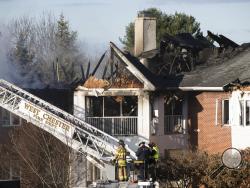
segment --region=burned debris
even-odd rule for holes
[[[239,45],[233,41],[229,39],[223,35],[220,35],[218,36],[209,31],[207,31],[208,36],[213,40],[217,42],[220,46],[222,48],[226,48],[226,49],[230,47],[234,49],[235,48],[239,47]]]
[[[175,75],[181,73],[189,72],[194,70],[199,65],[209,64],[214,63],[218,63],[227,60],[236,55],[242,50],[242,46],[229,39],[223,35],[216,35],[209,31],[207,37],[201,35],[193,36],[189,33],[183,33],[175,35],[176,36],[167,35],[161,40],[160,47],[153,57],[148,57],[149,65],[150,69],[154,74],[164,76]],[[214,42],[218,43],[219,47],[214,46]],[[148,52],[143,53],[148,55]]]
[[[82,77],[75,82],[76,87],[80,85],[87,88],[102,88],[107,91],[110,88],[143,88],[145,85],[145,80],[149,81],[149,89],[152,84],[155,89],[177,88],[180,87],[197,85],[208,83],[215,83],[209,76],[210,69],[216,71],[218,65],[223,69],[225,63],[232,64],[232,59],[242,59],[245,53],[244,53],[250,46],[246,44],[240,45],[229,39],[223,35],[218,35],[214,34],[209,30],[207,37],[200,35],[194,36],[189,33],[181,33],[174,36],[169,35],[165,35],[161,41],[158,49],[152,47],[151,50],[143,51],[136,57],[129,52],[122,51],[111,42],[110,45],[110,52],[109,54],[105,52],[100,58],[100,59],[91,72],[90,61],[86,67],[86,71],[81,65]],[[230,74],[224,75],[224,72],[230,72],[229,68],[225,67],[223,73],[224,77],[228,78],[229,82],[233,82],[236,78],[230,76]],[[207,75],[206,81],[202,77],[202,75]]]

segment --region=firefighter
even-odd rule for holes
[[[156,180],[157,176],[157,171],[160,155],[158,146],[153,142],[151,142],[148,144],[150,148],[150,155],[151,153],[150,160],[150,169],[152,169],[151,173],[152,172],[151,176],[154,181]]]
[[[159,149],[157,145],[153,142],[151,142],[147,145],[149,145],[151,152],[152,162],[154,163],[158,163],[160,156]]]
[[[124,141],[123,140],[119,140],[119,145],[116,151],[115,158],[116,159],[114,159],[117,164],[118,170],[118,180],[121,181],[126,181],[128,180],[127,176],[126,159],[127,150],[126,152]]]
[[[139,164],[139,169],[140,173],[138,177],[139,180],[146,180],[148,177],[148,164],[150,157],[150,152],[149,148],[145,145],[145,142],[141,142],[139,145],[139,147],[136,153],[136,155],[138,158],[138,162],[141,161]]]

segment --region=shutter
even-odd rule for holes
[[[216,99],[215,102],[215,126],[218,126],[218,99]]]

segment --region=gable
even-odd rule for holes
[[[125,65],[126,69],[132,74],[142,83],[144,87],[143,88],[147,90],[155,90],[155,85],[153,84],[154,76],[138,59],[134,57],[127,53],[123,53],[116,45],[111,42],[110,43],[111,51],[113,52],[115,56],[121,60]]]

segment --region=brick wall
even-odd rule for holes
[[[231,147],[231,128],[228,126],[222,125],[222,100],[227,98],[231,95],[226,92],[206,92],[194,93],[194,92],[189,94],[189,108],[188,119],[190,134],[190,140],[191,146],[198,148],[198,149],[206,151],[211,154],[221,152],[223,152],[226,148]],[[217,101],[217,126],[216,123],[216,99]]]

